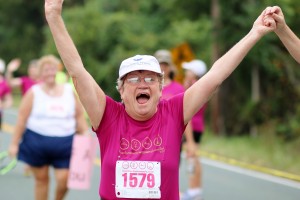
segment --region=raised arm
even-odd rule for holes
[[[243,59],[250,50],[261,38],[263,36],[267,33],[275,29],[275,21],[271,18],[264,19],[264,10],[259,17],[255,21],[252,28],[248,34],[235,45],[224,55],[216,61],[208,72],[194,84],[185,92],[184,99],[184,122],[187,123],[198,110],[206,103],[216,90],[229,75],[233,72]]]
[[[19,68],[21,64],[21,60],[18,58],[16,58],[12,60],[8,63],[6,72],[5,76],[7,81],[11,88],[12,87],[19,87],[21,84],[22,83],[20,78],[16,78],[13,76],[13,72],[15,72]]]
[[[276,24],[276,28],[274,31],[287,49],[294,59],[299,63],[300,63],[300,40],[290,28],[286,23],[285,20],[283,13],[280,7],[276,6],[272,6],[274,7],[268,7],[266,10],[266,15],[268,15],[272,16],[275,20]]]
[[[63,0],[45,0],[45,15],[53,37],[55,43],[58,51],[63,62],[67,70],[69,75],[72,77],[74,85],[79,97],[82,104],[87,112],[89,117],[91,121],[92,126],[97,129],[102,118],[106,103],[105,95],[103,91],[97,84],[91,75],[87,71],[84,67],[83,63],[79,54],[66,28],[63,20],[61,15],[62,9]]]

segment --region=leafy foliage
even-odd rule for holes
[[[86,67],[106,93],[114,98],[119,100],[119,94],[115,88],[120,62],[127,57],[137,54],[152,54],[158,49],[172,49],[184,43],[188,43],[196,57],[205,61],[209,67],[212,63],[211,57],[213,37],[212,33],[214,25],[211,16],[211,1],[203,0],[188,0],[184,1],[176,0],[154,1],[110,0],[73,0],[64,2],[63,18]],[[296,123],[300,115],[298,107],[300,89],[299,84],[300,72],[298,64],[292,59],[275,34],[271,33],[263,38],[251,51],[233,74],[225,81],[220,90],[221,113],[225,120],[225,126],[226,134],[233,135],[248,134],[250,126],[255,124],[262,126],[271,119],[278,121],[278,127],[274,129],[281,135],[300,136],[300,130]],[[49,53],[58,55],[55,46],[44,17],[43,8],[43,1],[33,0],[29,3],[24,0],[10,0],[0,2],[0,56],[8,61],[14,57],[21,57],[25,62]],[[269,5],[278,5],[282,7],[287,22],[297,35],[300,35],[299,19],[300,11],[300,2],[296,0],[247,0],[242,2],[238,0],[220,1],[220,27],[216,40],[219,50],[223,54],[245,35],[251,28],[254,21],[263,9]],[[260,100],[254,103],[251,97],[251,76],[253,67],[259,67],[260,87]]]

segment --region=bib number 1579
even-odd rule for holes
[[[143,187],[145,183],[148,188],[153,188],[155,185],[155,178],[154,174],[150,173],[146,174],[147,173],[124,173],[122,174],[124,183],[124,187]]]
[[[160,187],[161,185],[161,162],[145,161],[127,161],[129,160],[123,161],[119,160],[116,164],[116,179],[115,192],[117,197],[122,198],[120,197],[127,198],[151,198],[155,199],[161,197]]]

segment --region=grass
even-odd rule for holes
[[[14,88],[12,91],[13,100],[13,104],[12,107],[17,108],[19,107],[21,101],[22,95],[19,89],[20,88]]]
[[[212,153],[222,156],[227,157],[251,164],[257,165],[263,167],[271,168],[277,170],[298,175],[300,175],[300,156],[299,158],[300,139],[289,142],[285,142],[280,139],[273,134],[267,133],[261,134],[255,138],[247,136],[243,136],[227,137],[218,136],[208,131],[206,131],[201,144],[201,150]]]

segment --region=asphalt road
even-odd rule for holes
[[[201,158],[201,162],[203,163],[203,182],[204,196],[205,200],[300,200],[300,183],[298,182],[265,174],[258,172],[241,168],[206,158]],[[13,170],[4,175],[0,175],[0,200],[34,200],[34,183],[32,177],[25,177],[23,172],[24,166],[20,161]],[[90,200],[99,199],[98,190],[100,175],[100,166],[99,162],[95,162],[93,169],[90,189],[86,190],[70,190],[65,199],[68,200]],[[180,188],[183,192],[187,187],[187,172],[185,159],[182,159],[180,170]],[[7,126],[4,133],[2,130],[0,133],[0,151],[6,149],[9,143],[11,136],[10,130]],[[13,110],[9,110],[5,112],[4,122],[11,125],[15,124],[17,113]],[[54,199],[54,189],[55,185],[53,177],[53,173],[51,170],[50,199]],[[99,152],[95,159],[95,160],[99,160]]]

